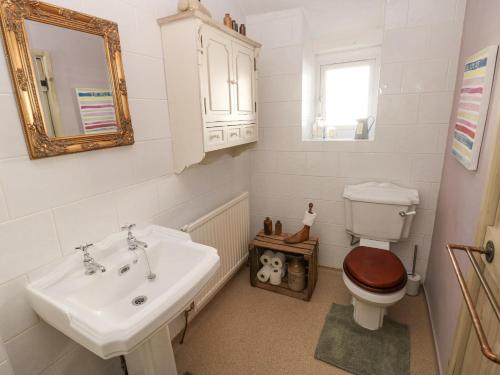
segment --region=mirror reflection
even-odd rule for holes
[[[117,124],[112,89],[107,60],[104,39],[100,36],[38,22],[26,20],[26,26],[36,79],[37,87],[45,122],[48,137],[63,137],[104,133],[113,133],[117,131]]]

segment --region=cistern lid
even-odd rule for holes
[[[343,197],[353,201],[356,201],[385,204],[408,205],[419,204],[419,194],[417,190],[413,189],[404,188],[394,184],[385,182],[381,183],[375,182],[369,182],[356,185],[348,185],[345,187]]]

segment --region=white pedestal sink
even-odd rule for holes
[[[90,275],[85,274],[81,254],[76,253],[27,286],[29,301],[41,318],[92,352],[105,359],[123,355],[126,359],[129,374],[168,375],[177,373],[167,324],[185,309],[218,268],[220,261],[216,249],[193,242],[188,234],[159,226],[149,226],[143,230],[135,232],[136,238],[149,244],[146,250],[152,270],[156,275],[155,280],[148,280],[147,262],[143,250],[129,251],[125,232],[114,234],[90,249],[91,255],[107,270]]]

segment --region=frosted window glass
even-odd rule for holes
[[[334,67],[326,70],[324,79],[325,91],[325,118],[327,126],[356,125],[358,119],[369,117],[370,101],[370,91],[371,65],[366,65],[346,66]]]

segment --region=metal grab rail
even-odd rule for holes
[[[461,245],[451,244],[447,245],[447,249],[449,254],[463,294],[466,305],[471,316],[473,325],[479,341],[482,353],[490,360],[496,363],[500,364],[500,355],[493,352],[483,329],[481,322],[462,273],[454,253],[452,252],[455,250],[465,251],[471,261],[473,268],[479,279],[481,285],[485,291],[487,297],[493,309],[498,321],[500,321],[500,308],[488,284],[480,270],[479,265],[472,253],[474,252],[486,255],[488,262],[493,261],[494,251],[494,247],[488,243],[487,250],[480,248]]]

